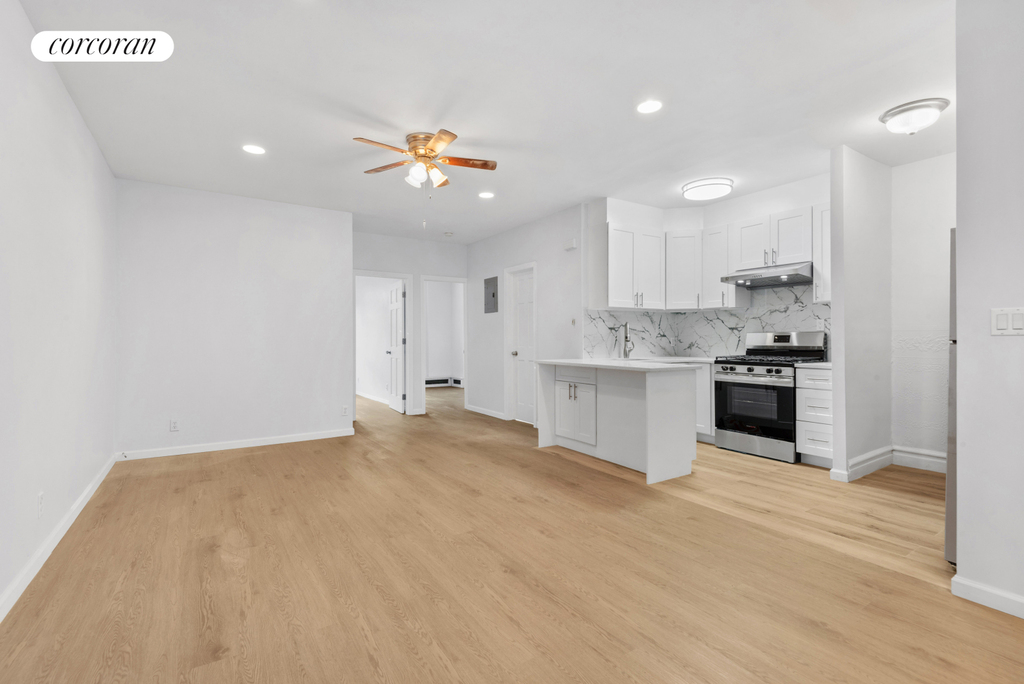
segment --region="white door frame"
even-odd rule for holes
[[[533,326],[535,355],[537,347],[537,271],[536,262],[529,262],[504,269],[503,287],[504,291],[500,297],[501,305],[504,309],[504,342],[503,346],[504,354],[504,420],[515,420],[515,369],[514,360],[512,356],[514,319],[512,309],[514,278],[516,274],[531,269],[533,273]],[[537,424],[537,404],[535,396],[534,428]],[[538,382],[535,377],[535,393],[538,386]]]
[[[405,333],[407,341],[405,359],[405,383],[407,398],[405,405],[405,415],[411,415],[409,410],[411,403],[409,396],[409,390],[412,380],[412,366],[409,362],[410,350],[415,349],[416,340],[412,337],[411,327],[408,323],[411,315],[410,311],[415,309],[412,304],[411,287],[413,280],[412,274],[353,269],[353,324],[352,328],[353,340],[353,349],[355,349],[355,295],[354,278],[358,276],[401,280],[406,294],[406,316]],[[352,363],[353,392],[352,399],[352,420],[356,421],[357,407],[355,388],[356,366],[356,354],[353,354]]]
[[[420,279],[421,290],[424,294],[424,305],[420,314],[421,330],[426,331],[427,327],[426,321],[427,311],[425,293],[425,281],[463,283],[464,314],[463,329],[463,348],[465,352],[462,384],[463,388],[468,385],[469,367],[468,359],[469,355],[468,340],[468,279],[463,277],[432,276],[422,275]],[[424,339],[424,344],[421,345],[421,366],[424,370],[424,377],[422,381],[425,385],[427,361],[427,346]],[[464,391],[464,408],[468,408],[468,393]]]

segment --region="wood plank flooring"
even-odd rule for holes
[[[943,476],[891,466],[853,484],[831,482],[825,470],[781,464],[700,447],[692,476],[649,487],[633,472],[560,449],[537,450],[534,429],[463,411],[461,389],[430,389],[427,416],[399,416],[380,404],[359,400],[356,437],[118,463],[0,627],[0,682],[566,682],[619,683],[1024,682],[1024,621],[951,596],[941,550]]]

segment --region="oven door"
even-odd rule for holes
[[[715,384],[716,445],[731,450],[792,462],[796,461],[795,450],[795,385],[793,376],[772,378],[765,377],[735,376],[716,372]]]

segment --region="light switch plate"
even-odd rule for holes
[[[1000,308],[991,310],[991,335],[996,336],[1011,335],[1015,335],[1019,336],[1024,335],[1024,308],[1020,307],[1016,308]]]

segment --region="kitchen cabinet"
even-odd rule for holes
[[[830,202],[813,206],[812,212],[812,254],[813,276],[813,299],[814,303],[831,301],[831,207]]]
[[[597,418],[596,385],[559,380],[555,381],[555,434],[560,437],[571,439],[593,445],[597,445]]]
[[[714,432],[713,405],[713,363],[700,363],[696,373],[696,430],[699,439],[701,435],[713,436]]]
[[[785,265],[812,261],[812,207],[807,207],[775,214],[770,216],[770,250],[770,265]]]
[[[658,228],[634,228],[609,222],[608,227],[608,307],[615,308],[665,309],[665,234]]]
[[[731,223],[729,227],[730,268],[733,272],[812,261],[812,207],[807,207]]]
[[[665,279],[666,287],[665,308],[672,310],[699,309],[701,305],[703,283],[702,278],[702,246],[701,231],[696,229],[666,231],[665,240]]]
[[[833,409],[832,370],[825,368],[796,368],[796,450],[801,456],[802,462],[822,467],[832,468],[833,438]]]
[[[730,233],[728,225],[705,229],[702,235],[702,292],[701,309],[744,307],[749,306],[750,296],[749,290],[721,282],[721,278],[730,274]]]
[[[797,399],[796,414],[797,421],[831,424],[833,420],[832,390],[821,390],[797,388],[796,395]]]
[[[771,221],[769,215],[758,218],[735,222],[728,226],[729,240],[728,247],[732,256],[729,266],[730,271],[737,271],[760,268],[770,265],[770,252],[772,241]]]

